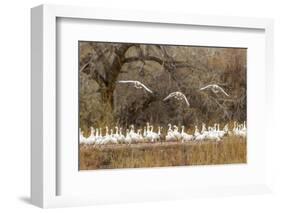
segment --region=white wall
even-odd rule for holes
[[[42,1],[32,0],[10,0],[1,2],[0,13],[0,21],[1,25],[0,40],[0,69],[1,73],[0,82],[1,102],[0,109],[1,139],[0,156],[1,168],[0,183],[0,206],[1,212],[16,210],[32,212],[40,210],[28,204],[29,188],[30,156],[29,158],[30,140],[30,123],[29,119],[30,115],[29,109],[30,95],[30,13],[29,9],[34,6],[44,3],[69,4],[78,4],[73,0]],[[256,1],[236,0],[227,1],[223,0],[197,0],[189,1],[185,0],[181,1],[179,0],[167,1],[167,5],[163,0],[159,1],[145,0],[136,1],[130,0],[123,1],[105,0],[101,1],[89,0],[80,0],[78,5],[83,5],[129,9],[137,9],[146,10],[182,12],[197,14],[208,14],[242,16],[265,17],[275,18],[275,68],[276,76],[275,80],[276,88],[274,96],[280,100],[276,101],[276,125],[280,117],[280,110],[277,112],[281,107],[280,84],[280,75],[281,64],[279,59],[281,54],[281,17],[279,1],[269,0]],[[69,212],[83,211],[88,212],[98,211],[101,212],[142,212],[146,211],[165,212],[178,212],[184,210],[204,212],[226,212],[228,213],[241,211],[246,212],[260,211],[263,212],[276,212],[277,209],[281,210],[280,204],[277,202],[281,200],[281,175],[279,163],[281,158],[277,155],[280,148],[280,141],[273,141],[275,168],[279,169],[275,173],[275,193],[271,195],[226,198],[212,199],[197,199],[184,201],[138,204],[116,205],[77,208],[69,209]],[[51,211],[58,212],[62,210],[58,209]]]

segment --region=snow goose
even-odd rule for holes
[[[146,125],[145,129],[144,127],[145,131],[144,134],[144,138],[145,142],[151,142],[152,138],[152,136],[149,122],[147,122]]]
[[[235,136],[239,136],[239,125],[235,120],[233,130],[232,131]]]
[[[243,126],[242,130],[245,132],[247,132],[246,123],[246,121],[243,122]]]
[[[101,135],[101,140],[100,144],[106,144],[110,143],[110,140],[111,138],[109,134],[109,128],[107,126],[105,127],[106,131],[105,135],[103,138]],[[101,134],[101,131],[100,132]]]
[[[218,137],[222,138],[222,136],[223,138],[226,133],[224,130],[220,130],[220,124],[217,124],[217,131]]]
[[[174,98],[178,100],[184,100],[188,108],[190,105],[186,97],[182,92],[176,91],[177,92],[173,92],[168,95],[168,96],[163,99],[163,101],[165,101],[171,98]]]
[[[118,143],[122,143],[120,144],[125,143],[125,137],[122,133],[122,126],[119,130],[118,139],[117,137]]]
[[[135,132],[134,125],[131,125],[129,135],[131,139],[131,143],[136,143],[138,141],[139,137],[139,135]]]
[[[118,83],[126,83],[133,84],[135,88],[139,89],[143,89],[148,92],[151,93],[153,93],[152,90],[151,90],[146,86],[142,83],[138,81],[130,80],[120,80],[122,81],[118,81]]]
[[[181,141],[183,142],[187,142],[192,140],[193,138],[193,136],[188,134],[184,132],[184,128],[186,127],[182,126],[181,137]]]
[[[95,130],[91,125],[90,130],[90,135],[87,139],[87,143],[90,144],[94,144],[95,142],[95,138],[96,140],[95,135]]]
[[[112,128],[110,131],[109,139],[109,143],[117,144],[118,143],[116,135],[115,136],[114,132]]]
[[[210,140],[220,141],[220,137],[219,137],[217,132],[216,131],[216,123],[214,127],[210,127],[208,132],[209,132],[207,136],[205,137]]]
[[[172,126],[171,124],[168,124],[168,128],[167,135],[166,134],[165,139],[167,142],[176,141],[176,138],[173,133]]]
[[[81,145],[82,144],[86,144],[87,142],[86,136],[85,138],[83,134],[85,133],[80,129],[82,128],[79,128],[79,132],[80,136],[79,137]]]
[[[206,139],[206,134],[208,134],[208,133],[205,129],[204,133],[200,134],[199,130],[196,124],[194,132],[194,140],[197,141],[202,141]]]
[[[126,131],[126,134],[124,142],[127,144],[131,144],[132,142],[132,140],[130,136],[130,132],[128,128]]]
[[[202,124],[201,134],[204,134],[207,130],[206,125],[207,124],[203,123]]]
[[[204,87],[200,88],[200,90],[211,89],[212,92],[217,94],[218,92],[222,92],[224,95],[229,96],[221,87],[216,84],[212,84],[208,85]]]
[[[139,129],[137,131],[138,138],[137,136],[137,142],[139,143],[144,142],[144,139],[141,133],[142,131],[143,130]]]
[[[223,131],[224,131],[226,135],[231,135],[232,134],[230,130],[229,132],[229,129],[228,124],[226,124],[223,129]]]
[[[98,129],[97,127],[96,132],[96,137],[95,144],[99,145],[102,144],[103,140],[102,133],[101,129]]]
[[[179,129],[176,125],[172,126],[174,127],[173,134],[177,141],[180,141],[182,139],[182,135],[181,134],[178,130]]]
[[[156,137],[156,141],[160,141],[161,139],[161,131],[162,127],[160,126],[159,125],[158,130]]]
[[[200,135],[199,130],[197,126],[198,125],[195,125],[194,136],[196,137]]]
[[[246,127],[244,130],[244,126],[245,125],[241,124],[238,126],[238,130],[237,128],[236,134],[241,137],[246,137]]]
[[[158,133],[154,132],[153,130],[154,128],[152,124],[151,127],[151,132],[150,130],[152,137],[152,142],[155,142],[160,140],[160,137],[161,131],[160,134],[158,134],[160,130],[160,127],[158,127]]]

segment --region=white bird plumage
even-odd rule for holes
[[[121,80],[117,82],[120,83],[130,83],[134,84],[134,87],[138,89],[142,89],[142,88],[146,90],[147,92],[152,93],[153,93],[152,90],[151,90],[146,86],[142,83],[138,81],[130,80]]]
[[[167,134],[165,138],[166,141],[169,142],[176,141],[177,140],[175,136],[174,137],[174,133],[172,129],[172,125],[170,124],[168,124],[168,129]]]
[[[182,142],[187,142],[193,140],[193,135],[190,135],[184,132],[184,128],[186,127],[182,126],[181,139]]]
[[[200,90],[211,89],[213,93],[214,92],[215,93],[222,92],[224,95],[229,96],[221,87],[216,84],[212,84],[208,85],[204,87],[200,88]]]
[[[80,138],[80,143],[82,144],[86,144],[87,143],[87,139],[85,138],[83,134],[85,133],[80,129],[82,128],[79,128]]]
[[[177,91],[175,92],[170,93],[170,94],[162,100],[165,101],[171,98],[176,98],[178,100],[184,100],[189,108],[190,105],[186,97],[182,92]]]
[[[220,128],[220,124],[216,123],[212,126],[207,127],[205,123],[202,123],[201,132],[198,127],[199,126],[194,126],[194,133],[189,135],[185,130],[184,126],[181,127],[181,132],[179,127],[175,125],[168,124],[168,128],[165,136],[161,132],[162,127],[158,125],[158,132],[153,132],[153,126],[148,123],[143,128],[135,129],[135,125],[130,125],[129,129],[127,129],[126,134],[123,135],[122,131],[122,127],[115,126],[115,132],[113,127],[110,129],[107,125],[102,132],[102,128],[98,128],[90,127],[90,133],[89,137],[85,137],[83,131],[79,128],[79,134],[80,144],[87,145],[85,146],[92,145],[97,146],[101,145],[124,144],[135,144],[147,142],[151,143],[164,142],[187,142],[192,141],[196,142],[211,141],[217,142],[222,141],[223,138],[227,136],[233,137],[238,136],[238,137],[247,138],[247,130],[246,121],[239,123],[235,121],[233,125],[233,129],[230,129],[227,123],[221,131]]]

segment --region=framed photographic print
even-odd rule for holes
[[[43,207],[67,206],[125,202],[140,202],[146,200],[162,200],[204,196],[263,193],[270,192],[270,180],[271,176],[268,151],[270,144],[271,130],[268,124],[273,117],[271,111],[273,103],[270,94],[273,76],[272,57],[273,53],[272,20],[266,19],[206,16],[198,16],[183,14],[168,14],[134,11],[103,10],[94,8],[43,5],[32,9],[32,128],[31,197],[34,204]]]

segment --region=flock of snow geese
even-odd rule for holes
[[[246,123],[240,124],[234,121],[234,126],[232,130],[229,130],[229,126],[227,123],[221,131],[220,128],[220,124],[215,124],[207,128],[203,122],[201,130],[200,132],[197,126],[194,127],[194,134],[189,134],[185,131],[184,126],[181,126],[181,129],[175,125],[168,124],[168,128],[167,131],[163,132],[163,127],[158,127],[158,131],[154,133],[154,126],[147,123],[145,127],[141,129],[135,129],[134,125],[131,125],[129,129],[127,129],[124,135],[121,127],[116,126],[115,129],[109,129],[106,125],[105,130],[105,135],[103,129],[99,128],[90,127],[91,132],[89,137],[85,137],[83,132],[80,128],[80,144],[93,144],[97,145],[108,144],[128,144],[143,143],[166,142],[178,142],[201,141],[207,140],[216,141],[221,141],[222,138],[227,135],[232,135],[242,137],[246,137],[247,132]],[[186,97],[181,91],[176,91],[171,93],[162,100],[165,101],[172,98],[177,100],[184,101],[188,108],[190,105]],[[153,94],[153,91],[146,86],[142,83],[138,81],[130,80],[122,80],[117,83],[126,84],[131,84],[137,89],[142,89],[149,93]],[[221,87],[216,84],[210,84],[206,86],[199,89],[200,91],[210,89],[214,94],[221,93],[226,96],[229,96]]]
[[[232,130],[229,129],[229,125],[227,123],[221,131],[220,128],[220,124],[215,124],[207,128],[203,122],[201,132],[196,125],[194,129],[194,134],[189,134],[185,131],[184,126],[181,126],[181,130],[175,125],[168,124],[168,129],[165,134],[163,131],[163,127],[158,127],[158,131],[154,133],[154,127],[148,123],[146,125],[143,129],[135,129],[134,125],[130,125],[130,129],[126,129],[126,133],[124,135],[122,128],[116,126],[114,131],[113,129],[109,129],[106,125],[105,130],[105,134],[103,134],[102,128],[96,128],[91,127],[90,137],[85,137],[83,132],[80,128],[80,144],[92,144],[96,145],[111,144],[129,144],[144,143],[167,142],[189,142],[193,141],[197,142],[206,140],[219,142],[224,136],[231,135],[245,138],[247,134],[246,122],[240,124],[234,121],[234,125]]]
[[[133,86],[137,89],[142,89],[149,93],[153,94],[153,91],[146,86],[142,83],[138,81],[130,80],[120,80],[122,81],[118,81],[118,83],[125,84],[133,84]],[[170,93],[167,97],[166,97],[162,100],[165,101],[171,98],[174,98],[178,100],[183,100],[187,105],[188,108],[190,106],[189,102],[186,97],[182,92],[178,91]],[[216,94],[220,92],[226,96],[229,97],[229,95],[225,92],[223,88],[222,88],[216,84],[210,84],[206,86],[199,89],[201,91],[208,89],[209,89],[214,93]]]

